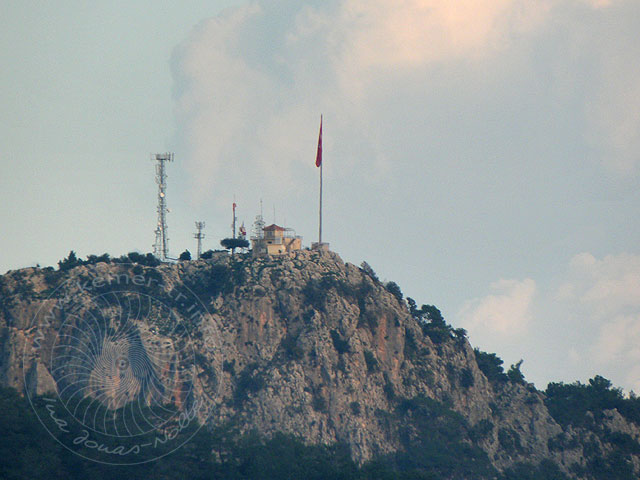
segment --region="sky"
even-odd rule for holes
[[[48,2],[3,2],[0,34],[0,272],[32,265],[55,265],[73,249],[80,255],[152,251],[156,218],[156,188],[151,153],[175,152],[175,161],[167,167],[169,252],[195,251],[194,221],[206,221],[204,248],[219,249],[219,240],[231,234],[231,203],[237,202],[239,219],[249,231],[262,202],[265,220],[294,228],[306,246],[317,240],[318,171],[314,165],[320,115],[324,117],[324,239],[346,262],[368,262],[383,280],[397,282],[406,296],[441,309],[448,323],[467,329],[472,346],[500,355],[507,368],[521,359],[524,376],[543,390],[549,381],[586,381],[599,373],[626,391],[640,392],[640,46],[640,3],[636,0],[321,0]]]

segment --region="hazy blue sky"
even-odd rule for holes
[[[175,256],[186,248],[195,251],[194,220],[205,220],[205,248],[218,248],[219,240],[230,233],[231,205],[235,194],[240,220],[250,227],[263,199],[266,219],[295,228],[308,246],[317,236],[317,171],[314,162],[320,112],[324,114],[325,238],[346,262],[368,261],[383,279],[397,281],[407,296],[440,307],[449,323],[469,329],[472,345],[498,353],[508,365],[524,358],[523,373],[541,389],[551,380],[583,380],[600,373],[621,386],[640,392],[640,93],[640,3],[636,0],[365,0],[318,0],[198,1],[4,2],[0,19],[0,271],[38,264],[53,265],[73,248],[80,255],[150,250],[154,239],[156,188],[150,153],[174,151],[176,162],[169,167],[169,248]]]

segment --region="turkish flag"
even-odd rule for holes
[[[320,167],[322,162],[322,114],[321,117],[321,121],[319,135],[317,151],[316,162],[315,161],[316,167]]]

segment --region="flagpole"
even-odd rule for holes
[[[317,244],[312,244],[312,248],[316,248],[319,250],[323,250],[324,248],[322,241],[322,207],[323,183],[322,176],[323,172],[322,149],[322,114],[321,116],[320,127],[318,141],[318,146],[315,165],[320,168],[319,177],[320,182],[319,187],[319,236]]]
[[[322,172],[323,166],[321,162],[320,167],[320,178],[319,199],[319,245],[321,248],[322,242],[322,182]]]

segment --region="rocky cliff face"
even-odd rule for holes
[[[107,435],[109,426],[90,419],[93,411],[162,407],[166,416],[147,427],[137,424],[132,433],[162,426],[169,416],[192,410],[207,425],[232,425],[241,432],[256,431],[267,436],[280,431],[301,436],[308,443],[346,443],[359,463],[394,451],[406,451],[431,439],[472,447],[500,471],[521,462],[553,461],[564,472],[579,477],[579,468],[586,463],[585,444],[596,444],[603,455],[615,447],[603,434],[557,424],[546,407],[544,394],[524,382],[490,382],[477,365],[476,357],[463,331],[447,328],[434,333],[368,271],[343,261],[334,253],[301,251],[290,257],[267,258],[221,257],[152,268],[139,265],[96,263],[61,272],[31,268],[10,272],[1,277],[0,318],[0,383],[31,396],[44,393],[56,398],[82,422]],[[619,433],[637,443],[640,439],[640,427],[611,409],[599,427],[602,432]],[[631,452],[634,473],[640,472],[640,452]],[[453,440],[447,428],[457,429]]]

